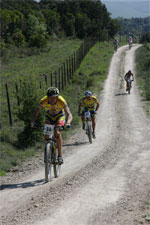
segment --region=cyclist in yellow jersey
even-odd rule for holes
[[[59,95],[59,91],[58,89],[54,87],[51,87],[47,89],[46,97],[45,95],[41,100],[40,103],[36,109],[33,115],[32,121],[31,122],[31,126],[34,126],[34,124],[41,110],[41,109],[45,109],[46,112],[45,117],[45,124],[52,124],[58,126],[64,126],[64,124],[69,128],[72,120],[72,115],[68,106],[67,103],[63,97]],[[58,159],[59,163],[63,163],[62,152],[62,138],[60,130],[56,129],[55,135],[58,149]],[[65,113],[67,113],[67,120],[66,125],[65,122]],[[49,138],[46,135],[45,134],[45,139]]]
[[[91,114],[92,124],[93,133],[92,131],[93,138],[97,138],[95,136],[95,128],[96,124],[95,119],[96,118],[95,114],[98,109],[100,105],[96,97],[92,95],[92,92],[88,90],[85,92],[85,96],[81,99],[78,109],[78,115],[80,115],[82,106],[84,107],[84,110],[82,112],[82,118],[81,116],[82,121],[83,125],[82,123],[82,128],[85,129],[85,123],[84,112],[88,110]]]

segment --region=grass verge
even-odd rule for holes
[[[80,126],[81,121],[77,114],[78,105],[81,97],[83,96],[86,89],[90,89],[99,98],[100,91],[103,87],[104,80],[107,78],[108,70],[111,58],[113,54],[113,47],[112,42],[107,43],[106,41],[102,43],[98,43],[93,46],[88,53],[82,62],[78,70],[74,74],[72,79],[69,83],[65,89],[61,94],[67,101],[73,115],[73,119],[72,128],[69,132],[64,132],[63,135],[64,138],[68,137],[78,126]],[[1,134],[2,146],[0,154],[0,165],[1,163],[0,171],[0,175],[4,175],[8,171],[9,171],[12,166],[21,165],[21,162],[27,158],[35,155],[37,150],[42,148],[43,143],[39,142],[35,147],[24,149],[17,149],[14,144],[17,140],[17,137],[19,126],[22,127],[21,123],[16,120],[16,129],[14,133],[14,127],[1,130]],[[45,66],[40,65],[41,68]],[[39,146],[37,149],[37,145]]]
[[[149,115],[150,117],[150,44],[148,43],[144,44],[144,45],[137,49],[136,54],[136,73],[137,83],[139,87],[142,98],[145,103],[144,105],[146,108],[147,115]]]

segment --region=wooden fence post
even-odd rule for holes
[[[53,86],[53,81],[52,72],[50,75],[50,82],[51,80],[50,85]]]
[[[5,86],[6,88],[6,93],[8,106],[8,110],[9,116],[10,126],[12,126],[12,120],[11,109],[9,95],[7,82]]]
[[[63,66],[61,66],[61,74],[62,86],[62,91],[64,88],[64,80],[63,77],[64,79],[63,74]]]
[[[40,80],[40,89],[42,89],[42,84]]]
[[[44,76],[46,85],[47,87],[47,75],[45,74]]]
[[[76,52],[74,52],[74,73],[76,69]]]
[[[74,65],[73,54],[72,56],[72,77],[74,73]]]
[[[18,87],[17,83],[15,83],[16,89],[17,101],[17,105],[20,106],[20,100],[18,94]]]
[[[58,74],[58,82],[59,92],[61,90],[61,86],[60,75],[60,69],[59,67]]]
[[[63,63],[64,73],[64,81],[65,87],[67,83],[66,78],[66,72],[65,63]]]
[[[57,71],[55,71],[55,87],[57,87]]]
[[[69,64],[68,59],[66,60],[67,66],[67,81],[68,83],[70,79],[69,78]]]
[[[72,78],[72,74],[71,65],[71,57],[69,55],[69,67],[70,79]]]

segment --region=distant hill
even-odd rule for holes
[[[103,2],[106,6],[109,13],[110,11],[112,18],[121,17],[125,18],[140,17],[142,18],[150,16],[150,2],[148,1],[115,1],[102,0],[102,4]]]

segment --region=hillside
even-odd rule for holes
[[[139,17],[143,18],[149,16],[150,12],[150,6],[149,1],[141,1],[143,2],[135,1],[108,1],[103,0],[102,2],[106,5],[107,9],[111,14],[112,19],[113,18],[120,17],[126,18]]]

